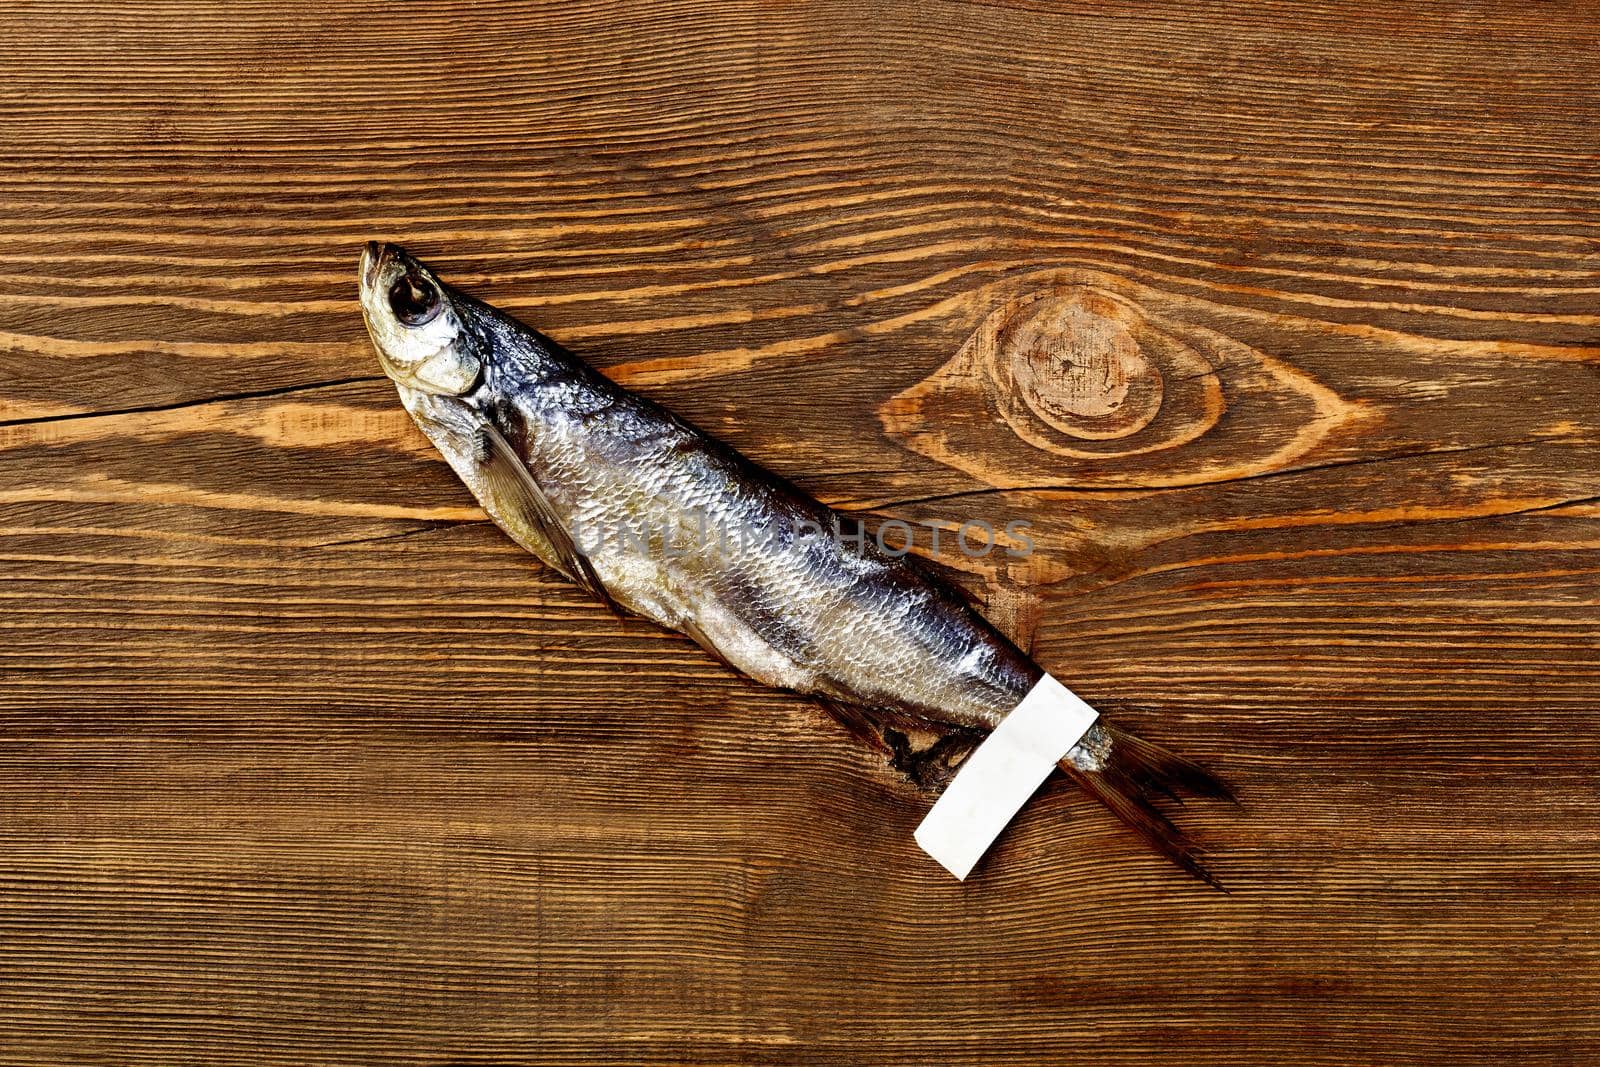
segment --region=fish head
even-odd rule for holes
[[[467,327],[468,305],[429,269],[397,245],[369,241],[362,255],[360,267],[360,298],[366,325],[385,373],[399,385],[433,395],[460,396],[473,391],[482,376],[484,362],[478,337]]]

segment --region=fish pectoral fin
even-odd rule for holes
[[[604,587],[588,558],[578,548],[569,532],[560,521],[533,475],[503,435],[495,427],[486,424],[478,429],[478,457],[484,477],[492,489],[497,507],[511,513],[504,517],[524,525],[541,538],[555,556],[549,562],[565,575],[620,615],[624,612]]]

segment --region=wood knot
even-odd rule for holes
[[[1366,417],[1359,404],[1345,401],[1302,372],[1234,336],[1202,324],[1193,301],[1101,271],[1063,270],[1032,275],[1027,289],[996,305],[950,360],[879,407],[887,433],[907,447],[1000,487],[1051,485],[1137,486],[1192,485],[1278,469],[1313,450],[1343,423]]]
[[[1108,294],[1082,287],[1062,293],[1050,293],[1017,306],[996,330],[997,357],[1008,364],[1020,399],[1036,416],[1072,438],[1108,440],[1133,434],[1150,424],[1160,410],[1164,392],[1161,371],[1141,342],[1138,309]]]

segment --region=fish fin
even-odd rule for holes
[[[874,707],[814,694],[814,699],[856,736],[888,757],[889,766],[917,788],[930,791],[941,789],[953,778],[961,762],[982,740],[981,732],[929,723],[913,713],[898,708]]]
[[[986,735],[979,731],[957,728],[937,736],[933,742],[922,749],[908,751],[902,763],[895,764],[913,783],[926,790],[944,789],[954,777],[963,762],[978,746]]]
[[[485,424],[478,429],[479,460],[482,471],[493,488],[496,504],[514,510],[517,517],[540,536],[555,556],[549,563],[621,616],[622,610],[604,587],[589,560],[582,553],[558,518],[535,478],[504,436],[491,424]]]
[[[860,705],[837,700],[831,697],[818,694],[813,697],[820,706],[858,738],[873,747],[889,754],[893,748],[884,735],[884,727],[880,719],[872,714],[870,710]]]
[[[725,666],[737,673],[744,674],[738,667],[731,662],[692,619],[684,619],[678,622],[678,628],[704,650]]]
[[[1102,727],[1111,739],[1112,749],[1138,780],[1175,799],[1178,788],[1197,796],[1238,803],[1237,798],[1229,786],[1195,763],[1164,748],[1102,721]]]
[[[1101,744],[1105,746],[1099,770],[1080,769],[1069,758],[1060,765],[1075,781],[1145,839],[1148,844],[1189,874],[1226,893],[1226,888],[1200,861],[1204,851],[1154,805],[1155,795],[1176,798],[1179,790],[1221,799],[1235,800],[1227,786],[1197,765],[1162,748],[1101,721],[1093,729],[1101,732]]]

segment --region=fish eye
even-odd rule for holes
[[[409,273],[397,279],[388,290],[388,300],[392,311],[403,324],[413,327],[423,325],[436,315],[441,305],[438,291],[434,285],[426,279]]]

